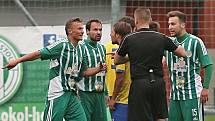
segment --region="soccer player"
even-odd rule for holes
[[[169,111],[169,121],[202,121],[202,103],[206,103],[208,100],[208,89],[212,74],[212,61],[202,40],[195,36],[186,32],[186,15],[179,11],[171,11],[167,14],[168,18],[169,30],[173,40],[176,44],[181,45],[185,48],[187,54],[186,57],[179,57],[170,52],[166,52],[166,58],[167,64],[169,68],[171,79],[171,97]],[[204,82],[202,85],[201,81],[200,72],[201,67],[203,67],[205,71]]]
[[[82,106],[83,106],[87,119],[87,121],[107,121],[106,105],[105,94],[105,71],[101,71],[103,72],[98,73],[95,75],[83,78],[78,84],[79,92]],[[83,42],[84,50],[86,54],[87,60],[87,65],[90,67],[95,67],[99,64],[101,63],[105,63],[105,59],[106,51],[104,45],[100,44],[99,41],[101,40],[102,34],[102,22],[96,19],[90,19],[86,24],[86,32],[88,36]]]
[[[164,50],[174,51],[178,56],[185,56],[186,54],[184,50],[181,46],[177,46],[173,43],[171,39],[160,33],[149,30],[149,23],[151,20],[151,13],[149,9],[141,8],[137,8],[134,13],[135,22],[137,29],[137,31],[125,37],[125,38],[121,44],[114,57],[114,63],[118,65],[127,62],[129,59],[130,63],[131,73],[131,77],[132,81],[128,99],[128,121],[148,121],[152,119],[158,121],[163,121],[167,118],[168,114],[166,101],[165,90],[165,84],[163,80],[162,65],[162,58],[164,54]]]
[[[128,61],[127,63],[119,65],[116,66],[116,79],[114,87],[113,94],[109,102],[108,103],[109,106],[112,111],[112,113],[114,121],[127,121],[128,105],[128,96],[131,82],[130,75],[130,65]],[[132,29],[130,24],[125,22],[117,22],[116,25],[115,23],[111,32],[112,43],[115,44],[119,45],[126,35],[127,35],[132,32]]]
[[[116,78],[115,73],[116,75],[116,70],[115,72],[116,66],[114,65],[113,58],[113,54],[115,53],[119,46],[116,44],[112,43],[112,41],[111,41],[105,45],[106,51],[107,52],[106,57],[107,72],[106,75],[106,83],[108,91],[108,93],[111,99],[113,92],[114,86]],[[122,17],[122,18],[118,20],[118,22],[122,21],[123,22],[129,23],[131,26],[133,31],[135,27],[134,19],[133,18],[128,16],[126,16]]]
[[[43,120],[45,121],[49,120],[50,121],[63,121],[64,118],[67,121],[87,121],[86,116],[79,100],[76,95],[76,90],[75,83],[83,76],[89,76],[97,73],[104,70],[101,64],[97,67],[93,68],[87,68],[86,62],[86,58],[83,46],[77,43],[82,40],[83,32],[83,24],[81,18],[75,18],[67,21],[66,26],[65,24],[65,29],[67,36],[66,40],[61,40],[54,43],[53,44],[34,52],[28,54],[14,60],[9,61],[5,68],[11,69],[21,62],[30,61],[40,58],[43,60],[46,60],[50,59],[49,83],[47,102],[46,102],[44,116]]]
[[[119,19],[117,23],[111,33],[112,41],[106,45],[107,54],[106,57],[107,71],[106,80],[107,78],[106,83],[108,84],[108,88],[110,99],[108,103],[109,106],[111,110],[112,118],[116,121],[127,121],[128,100],[128,97],[130,85],[130,74],[129,63],[123,64],[119,66],[114,65],[113,59],[115,59],[113,57],[115,53],[118,48],[119,43],[121,43],[122,39],[128,34],[130,33],[130,30],[128,29],[123,32],[122,28],[123,29],[128,28],[127,23],[126,25],[122,24],[120,24],[125,26],[121,27],[120,28],[119,24],[118,22],[124,22],[128,23],[131,27],[131,28],[133,31],[135,27],[135,23],[133,18],[128,16],[125,16],[120,19]],[[115,31],[116,29],[116,33]]]

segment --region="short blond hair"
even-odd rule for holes
[[[142,20],[143,19],[145,21],[150,21],[151,19],[151,14],[150,9],[146,8],[137,8],[134,13],[134,14],[137,18],[138,20]]]
[[[72,24],[72,23],[77,22],[82,23],[83,22],[81,18],[77,17],[75,18],[70,19],[66,22],[65,29],[66,35],[68,35],[68,30]]]

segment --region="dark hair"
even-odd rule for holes
[[[135,27],[135,23],[134,18],[127,16],[125,16],[123,17],[117,21],[120,22],[125,22],[130,24],[132,28],[133,31]]]
[[[160,28],[160,24],[159,23],[155,21],[151,21],[149,24],[149,28],[154,31],[158,32]]]
[[[116,22],[118,23],[114,24],[113,28],[116,34],[118,34],[123,37],[121,38],[123,38],[128,34],[132,32],[132,29],[130,24],[126,22],[121,22],[123,21],[119,22]]]
[[[66,35],[68,35],[68,29],[71,27],[72,23],[77,22],[82,23],[83,22],[81,18],[76,17],[76,18],[69,19],[66,23],[65,28]]]
[[[167,16],[168,18],[173,17],[178,17],[180,21],[186,23],[186,14],[182,13],[184,12],[178,11],[172,11],[168,12]]]
[[[86,24],[86,30],[90,30],[91,25],[93,22],[100,23],[102,25],[101,21],[97,19],[93,19],[89,20]]]
[[[150,9],[146,8],[139,7],[141,8],[137,8],[134,13],[135,16],[136,14],[137,19],[141,20],[142,19],[146,21],[150,21],[151,19],[151,14]]]

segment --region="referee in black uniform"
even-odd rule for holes
[[[141,8],[135,9],[134,15],[137,31],[133,33],[128,35],[123,41],[120,47],[115,55],[115,59],[114,61],[116,65],[120,64],[130,61],[132,85],[131,86],[128,101],[128,121],[164,121],[168,117],[168,113],[166,101],[165,83],[163,80],[162,62],[162,58],[164,54],[164,50],[172,51],[179,56],[185,56],[186,54],[185,50],[181,46],[177,46],[166,36],[160,33],[153,31],[149,30],[149,24],[151,20],[151,13],[149,9]]]

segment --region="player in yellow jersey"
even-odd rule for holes
[[[113,61],[114,61],[112,57],[112,53],[113,53],[118,49],[118,45],[116,44],[112,44],[111,40],[110,42],[105,45],[107,55],[106,53],[106,62],[107,68],[106,79],[105,83],[106,81],[106,84],[109,96],[111,97],[113,93],[114,86],[116,77],[115,74],[115,72],[116,66],[115,66]]]
[[[110,109],[112,110],[112,114],[114,121],[127,121],[128,102],[128,98],[131,81],[130,76],[130,65],[128,61],[126,64],[124,64],[116,66],[115,72],[116,74],[116,78],[112,96],[108,104],[109,104]],[[114,25],[114,26],[111,33],[112,42],[113,44],[117,44],[119,45],[126,35],[132,32],[132,29],[130,24],[125,22],[119,22]]]
[[[123,38],[124,38],[125,34],[122,34],[123,30],[120,30],[122,32],[120,33],[119,33],[119,29],[123,29],[125,28],[119,27],[118,28],[117,32],[114,36],[113,33],[114,29],[111,34],[113,38],[116,35],[118,38],[120,34],[121,35],[121,40],[118,42],[116,42],[116,40],[112,38],[113,41],[108,43],[106,46],[106,53],[107,51],[106,59],[107,69],[106,78],[106,82],[109,93],[110,99],[111,99],[109,102],[109,107],[111,108],[114,120],[117,121],[122,121],[127,120],[127,112],[128,96],[130,85],[130,78],[130,74],[129,63],[121,65],[116,67],[113,62],[113,55],[118,48],[118,45]],[[126,16],[120,19],[119,22],[125,22],[131,25],[132,30],[134,30],[135,26],[134,18]],[[128,34],[130,32],[124,31],[124,33]],[[117,105],[119,104],[120,106]],[[117,101],[116,99],[117,97]]]
[[[118,48],[119,46],[116,44],[115,44],[111,41],[109,42],[105,45],[106,49],[106,54],[107,52],[106,57],[107,72],[106,75],[106,83],[108,91],[109,96],[112,97],[114,86],[116,78],[115,72],[116,66],[114,65],[113,58],[112,54],[115,53],[115,52]],[[122,21],[130,24],[132,28],[133,31],[135,27],[135,23],[133,18],[131,17],[125,16],[123,17],[119,20],[119,22]]]

